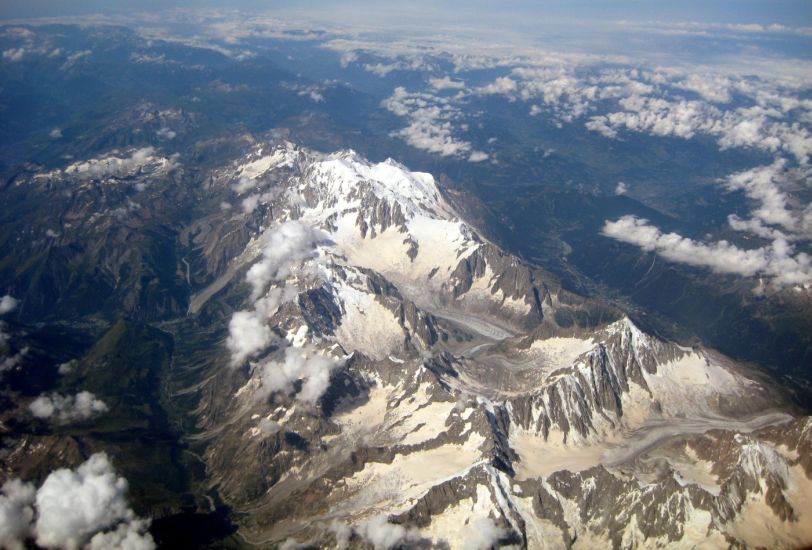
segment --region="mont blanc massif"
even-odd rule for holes
[[[17,19],[0,26],[0,204],[0,547],[12,549],[295,548],[802,548],[812,545],[812,262],[810,49],[801,54],[800,69],[705,67],[703,73],[615,57],[457,43],[377,34],[231,13],[175,11],[165,16]],[[700,31],[764,49],[780,39],[809,46],[809,28],[694,25],[697,34],[640,33],[702,48]]]

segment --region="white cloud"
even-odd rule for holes
[[[0,300],[0,315],[3,315],[12,311],[17,307],[18,303],[17,299],[10,295],[4,295]]]
[[[167,127],[162,127],[155,133],[159,139],[163,139],[170,140],[176,137],[176,132]]]
[[[241,176],[238,180],[232,187],[235,193],[240,194],[244,193],[249,190],[253,188],[257,185],[257,182],[252,178]]]
[[[154,550],[156,546],[152,537],[148,532],[149,522],[139,519],[135,519],[119,524],[115,530],[98,533],[91,538],[90,542],[86,545],[86,550]]]
[[[58,139],[62,137],[63,137],[62,132],[60,128],[53,128],[49,133],[49,137],[53,139]]]
[[[21,47],[22,48],[16,48],[8,49],[3,51],[3,58],[14,62],[19,61],[23,58],[26,53],[26,49]]]
[[[812,257],[804,253],[795,254],[794,247],[784,239],[777,238],[768,246],[752,249],[742,249],[724,240],[711,243],[701,243],[674,233],[664,233],[644,219],[629,215],[614,221],[605,221],[602,233],[611,238],[637,246],[646,251],[655,252],[667,260],[699,267],[706,267],[716,272],[749,277],[759,276],[768,278],[776,288],[797,285],[806,285],[812,283]]]
[[[298,289],[293,285],[286,285],[265,290],[271,282],[280,281],[289,276],[293,268],[303,261],[315,257],[317,244],[326,238],[322,232],[299,221],[289,221],[267,231],[263,236],[264,242],[262,258],[247,271],[246,279],[252,286],[251,299],[253,303],[253,309],[249,311],[239,311],[234,314],[229,324],[229,336],[226,343],[231,353],[231,365],[238,365],[269,347],[274,338],[267,324],[268,318],[274,314],[280,305],[293,301],[298,294]]]
[[[452,99],[434,96],[430,94],[408,92],[402,87],[397,87],[392,96],[382,102],[382,106],[393,113],[409,120],[408,126],[391,134],[395,137],[400,137],[413,147],[443,156],[463,157],[469,155],[472,148],[470,143],[454,137],[453,122],[461,116],[460,110],[451,103]]]
[[[340,65],[342,68],[346,68],[357,61],[359,57],[357,52],[351,51],[342,54],[340,58]]]
[[[466,88],[465,82],[462,80],[453,80],[447,75],[441,78],[430,78],[429,83],[434,89],[439,90],[444,90],[448,89],[455,90],[462,90]]]
[[[241,205],[242,209],[245,214],[250,214],[256,209],[259,204],[260,199],[260,195],[255,193],[250,195],[246,197],[241,201]]]
[[[715,137],[721,149],[740,147],[752,147],[771,152],[784,151],[794,156],[799,163],[806,164],[812,150],[812,134],[802,125],[773,120],[781,114],[759,106],[723,111],[702,101],[692,100],[671,100],[634,95],[621,99],[618,103],[623,110],[594,116],[585,124],[587,128],[611,138],[617,137],[619,128],[659,136],[672,136],[689,139],[700,133]]]
[[[617,184],[614,191],[615,195],[624,195],[628,192],[628,188],[627,184],[621,181],[617,183]]]
[[[11,550],[21,550],[29,546],[32,537],[39,547],[50,549],[76,550],[82,548],[89,550],[154,550],[155,543],[148,531],[148,522],[137,517],[127,504],[126,497],[128,486],[126,479],[117,476],[105,453],[96,453],[75,470],[61,468],[50,473],[38,490],[31,484],[15,479],[7,481],[0,491],[0,547]]]
[[[419,541],[420,537],[418,531],[412,528],[408,529],[400,525],[389,523],[385,515],[379,515],[356,527],[356,532],[371,544],[377,550],[388,550],[405,543]]]
[[[467,528],[465,531],[466,536],[462,546],[463,550],[488,550],[496,545],[500,539],[505,535],[505,531],[497,525],[493,520],[488,517],[480,517],[469,520]]]
[[[24,347],[18,353],[4,357],[0,361],[0,373],[17,368],[22,362],[23,358],[29,353],[29,347]],[[9,337],[6,333],[0,330],[0,341],[8,341]]]
[[[766,239],[778,239],[793,240],[793,237],[775,228],[768,227],[759,219],[750,219],[744,220],[733,214],[728,216],[728,225],[733,229],[737,231],[746,232],[753,234]]]
[[[260,366],[260,378],[264,392],[270,393],[276,391],[292,392],[297,381],[303,381],[301,388],[296,397],[301,401],[314,404],[325,392],[329,386],[331,372],[341,363],[331,357],[322,354],[313,346],[307,345],[302,347],[292,346],[286,348],[284,352],[284,359],[280,361],[271,361],[264,363]]]
[[[468,158],[468,162],[476,163],[481,162],[486,160],[490,157],[487,153],[480,151],[472,151]]]
[[[24,541],[30,536],[32,523],[34,516],[33,504],[36,492],[32,484],[24,483],[17,479],[13,479],[5,482],[0,491],[0,548],[11,550],[21,550],[25,548]]]
[[[772,165],[759,167],[733,174],[724,179],[724,184],[728,190],[743,190],[747,197],[758,202],[759,206],[751,213],[767,224],[781,226],[788,230],[793,231],[798,227],[799,221],[788,208],[788,197],[778,186],[786,177],[785,170],[786,162],[782,159],[778,159]]]
[[[500,94],[504,95],[513,93],[519,88],[516,81],[508,77],[498,77],[492,83],[477,89],[477,93],[488,95],[493,94]]]
[[[255,311],[239,311],[234,313],[229,323],[229,335],[226,344],[231,353],[231,363],[236,366],[242,364],[246,359],[267,348],[273,340],[273,335],[266,323],[266,318]]]
[[[29,409],[35,417],[45,419],[54,419],[58,422],[63,423],[86,420],[108,410],[107,405],[90,392],[84,391],[73,395],[64,396],[57,393],[39,396],[29,405]]]
[[[147,523],[138,519],[126,503],[128,484],[124,478],[117,476],[106,454],[97,452],[75,470],[61,469],[52,472],[38,490],[35,499],[37,514],[34,529],[37,544],[46,548],[78,549],[97,536],[99,532],[108,531],[109,536],[105,535],[91,543],[91,548],[103,548],[100,543],[106,541],[127,541],[131,549],[151,549],[155,547],[152,537],[146,531]],[[123,524],[127,536],[117,537]]]
[[[258,424],[259,431],[265,436],[273,435],[279,432],[283,429],[281,425],[274,421],[267,418],[261,418]]]
[[[336,550],[346,550],[349,546],[352,535],[352,529],[349,525],[334,520],[329,526],[329,531],[333,533],[336,541],[335,546]]]
[[[712,102],[719,103],[727,103],[731,101],[731,90],[732,84],[729,78],[716,75],[709,75],[691,74],[684,80],[675,84],[675,87],[695,92],[705,99]]]
[[[315,249],[317,244],[326,239],[326,235],[319,230],[297,220],[292,220],[279,225],[267,231],[263,236],[264,242],[262,259],[251,267],[247,272],[246,279],[253,286],[252,300],[256,300],[260,296],[271,281],[285,279],[290,273],[293,265],[310,258],[316,255]]]
[[[284,83],[283,86],[297,93],[298,96],[307,97],[318,104],[325,101],[324,93],[328,87],[335,83],[332,81],[326,81],[325,84],[304,84],[293,82]]]
[[[73,359],[62,363],[56,366],[59,374],[62,375],[68,374],[73,371],[78,364],[77,360]]]

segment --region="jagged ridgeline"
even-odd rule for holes
[[[811,543],[812,421],[791,415],[780,391],[751,371],[712,350],[661,340],[613,306],[564,291],[547,273],[506,252],[465,220],[474,207],[463,196],[446,192],[430,174],[412,172],[393,160],[372,164],[350,150],[324,155],[283,140],[243,137],[229,148],[198,151],[194,170],[154,151],[113,175],[80,168],[18,175],[11,190],[42,216],[31,195],[69,192],[71,199],[48,213],[67,229],[35,246],[23,264],[1,266],[19,295],[34,296],[20,305],[18,320],[74,318],[104,328],[122,316],[132,319],[94,334],[98,343],[69,352],[82,360],[71,376],[105,400],[111,411],[106,423],[170,433],[184,448],[167,445],[165,463],[176,462],[185,481],[179,490],[201,510],[214,510],[217,498],[230,507],[240,535],[228,543],[270,546],[289,541],[321,547],[407,547],[488,548],[498,544],[532,548],[667,546],[801,546]],[[130,415],[129,391],[151,396],[138,415]],[[152,370],[133,370],[129,349],[148,359]],[[6,259],[22,247],[8,238],[3,243]],[[119,371],[101,372],[100,365],[124,361]]]

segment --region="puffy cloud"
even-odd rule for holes
[[[716,272],[750,277],[761,276],[768,278],[776,288],[795,285],[804,285],[812,283],[812,257],[804,253],[794,253],[794,247],[784,239],[776,238],[771,245],[754,249],[742,249],[724,240],[712,243],[701,243],[674,233],[664,233],[644,219],[628,215],[614,221],[606,221],[602,231],[605,236],[640,247],[646,251],[655,252],[667,260],[699,267],[706,267]]]
[[[400,525],[389,523],[386,515],[379,515],[356,527],[356,532],[371,544],[377,550],[388,550],[409,542],[416,542],[420,540],[419,532],[415,529],[408,529]]]
[[[290,274],[293,265],[316,255],[315,249],[318,243],[326,240],[326,235],[319,230],[297,220],[292,220],[279,225],[266,232],[263,237],[264,241],[262,259],[251,267],[246,275],[247,281],[253,286],[252,300],[256,300],[260,296],[271,281],[284,279]]]
[[[785,170],[786,163],[782,158],[775,161],[772,165],[759,167],[733,174],[723,180],[728,190],[743,190],[747,197],[760,203],[752,214],[767,224],[774,225],[779,225],[791,231],[796,229],[798,225],[798,220],[788,208],[788,199],[786,194],[780,190],[779,183],[786,179]]]
[[[454,89],[458,90],[462,90],[466,88],[465,82],[461,80],[453,80],[447,75],[441,78],[430,78],[429,83],[434,89],[439,90]]]
[[[42,395],[38,397],[29,405],[29,409],[35,417],[45,419],[53,418],[58,422],[63,423],[86,420],[108,410],[107,405],[90,392],[84,391],[72,396],[64,396],[56,393],[49,395]]]
[[[690,74],[684,80],[675,84],[675,87],[695,92],[706,100],[717,103],[727,103],[731,101],[731,90],[732,84],[729,78],[715,75],[708,75]]]
[[[728,225],[736,231],[747,232],[766,239],[778,239],[793,240],[793,236],[787,234],[779,230],[767,226],[759,219],[742,219],[735,215],[728,215]]]
[[[0,490],[0,548],[11,550],[21,550],[25,548],[24,541],[30,536],[32,523],[34,516],[33,505],[36,491],[33,485],[16,479],[7,481]]]
[[[86,550],[108,550],[112,549],[123,550],[154,550],[156,545],[150,534],[147,532],[149,524],[146,520],[136,519],[118,525],[116,529],[112,531],[98,533],[91,538],[90,542],[86,545]]]
[[[156,136],[160,139],[165,139],[170,140],[176,137],[176,132],[167,127],[162,127],[156,132]]]
[[[126,497],[128,486],[126,479],[117,476],[106,454],[97,452],[76,469],[59,469],[51,472],[38,490],[32,484],[14,480],[7,481],[0,492],[0,547],[15,550],[27,547],[29,539],[34,538],[40,548],[74,550],[83,547],[88,550],[107,550],[113,548],[125,550],[154,550],[155,543],[148,531],[148,522],[137,517],[127,504]]]
[[[147,523],[138,519],[126,503],[128,484],[124,478],[117,476],[106,454],[97,452],[75,470],[61,469],[52,472],[38,490],[35,501],[37,513],[34,529],[37,544],[46,548],[64,548],[70,550],[79,548],[90,541],[91,548],[104,548],[104,542],[118,542],[133,550],[140,549],[147,550],[155,547],[151,537],[146,531]],[[98,539],[98,532],[109,531]]]
[[[23,358],[28,354],[29,348],[25,347],[16,353],[2,358],[0,361],[0,373],[17,368],[22,362]],[[4,327],[0,327],[0,342],[5,342],[9,340],[10,336],[1,330]]]
[[[248,358],[266,349],[273,342],[273,335],[266,323],[266,318],[255,311],[239,311],[234,313],[229,323],[229,334],[226,344],[231,353],[231,364],[236,366],[241,364]]]
[[[49,133],[49,137],[53,139],[58,139],[62,137],[63,137],[62,132],[60,128],[53,128]]]
[[[617,184],[614,191],[615,195],[624,195],[628,192],[628,188],[627,184],[621,181],[617,183]]]
[[[509,77],[498,77],[492,83],[477,89],[477,93],[486,95],[497,94],[510,94],[518,90],[517,82]]]
[[[474,163],[485,161],[489,158],[488,154],[481,151],[472,151],[467,160]]]
[[[243,199],[241,202],[241,206],[244,213],[249,214],[255,210],[259,204],[260,198],[260,194],[251,194]]]
[[[70,360],[62,363],[57,366],[58,373],[61,375],[66,375],[73,371],[78,364],[78,361],[74,359],[75,360]]]
[[[270,282],[283,280],[290,275],[294,266],[305,260],[315,257],[317,244],[326,238],[324,233],[299,221],[295,220],[286,222],[267,231],[263,236],[264,242],[262,258],[248,270],[246,278],[252,287],[251,299],[253,303],[253,309],[235,312],[229,324],[229,336],[226,343],[231,353],[231,365],[238,365],[269,347],[274,340],[274,336],[267,324],[268,318],[273,315],[282,304],[293,301],[299,292],[294,285],[287,284],[282,287],[273,287],[266,291]]]
[[[253,311],[237,311],[232,317],[229,324],[229,334],[226,343],[232,355],[231,362],[234,366],[242,364],[245,360],[268,348],[274,340],[274,336],[267,324],[268,318],[272,316],[282,304],[292,302],[298,296],[298,289],[293,285],[286,285],[281,288],[276,287],[269,289],[265,296],[255,301]]]
[[[469,520],[465,538],[462,548],[465,550],[488,550],[497,544],[500,538],[504,536],[505,532],[502,528],[498,527],[494,521],[488,517],[479,517]]]
[[[238,180],[232,187],[235,193],[240,194],[244,193],[252,188],[256,187],[257,183],[255,179],[241,176]]]
[[[398,116],[406,117],[410,123],[404,128],[392,133],[392,137],[400,137],[413,147],[446,157],[463,157],[469,155],[472,148],[470,143],[454,137],[454,129],[453,124],[461,115],[460,109],[452,104],[452,99],[434,96],[430,94],[408,92],[402,87],[397,87],[392,96],[382,102],[382,106]]]
[[[0,315],[3,315],[12,311],[16,308],[18,304],[18,300],[12,296],[7,294],[0,298]]]
[[[295,382],[302,381],[302,386],[296,397],[303,402],[316,403],[329,386],[331,372],[340,365],[339,361],[322,354],[313,346],[307,345],[303,347],[291,346],[285,349],[283,361],[270,361],[260,365],[260,380],[264,391],[268,393],[279,391],[293,392]]]
[[[349,546],[352,535],[352,529],[349,525],[334,520],[329,526],[329,531],[333,533],[336,542],[335,545],[336,550],[346,550]]]

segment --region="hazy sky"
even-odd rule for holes
[[[597,22],[608,19],[678,21],[695,21],[721,23],[778,23],[796,26],[812,25],[812,3],[808,0],[610,0],[511,0],[507,1],[459,0],[442,2],[422,0],[409,2],[388,3],[369,0],[344,1],[308,0],[301,1],[253,0],[218,1],[212,0],[131,0],[127,1],[91,0],[1,0],[0,5],[0,18],[9,18],[97,13],[118,13],[131,10],[148,11],[180,7],[188,8],[203,7],[230,8],[300,14],[335,20],[359,19],[363,23],[398,23],[436,20],[472,22],[529,23],[553,20],[581,20]]]

